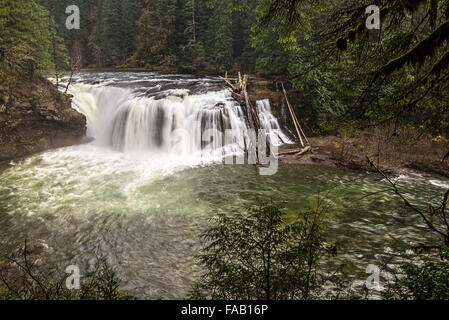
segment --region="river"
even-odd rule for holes
[[[200,251],[199,235],[217,212],[244,212],[244,208],[270,199],[280,204],[286,212],[305,209],[319,197],[330,201],[333,219],[329,233],[330,240],[338,243],[339,255],[326,262],[330,272],[343,264],[354,274],[354,280],[365,280],[361,277],[369,264],[376,264],[383,255],[393,256],[393,263],[399,263],[407,257],[408,247],[430,236],[419,218],[408,212],[395,196],[387,193],[365,196],[386,188],[387,184],[375,174],[328,167],[279,164],[277,174],[258,177],[253,165],[224,165],[221,160],[222,154],[238,154],[243,149],[245,124],[240,107],[215,79],[181,75],[161,75],[153,73],[111,72],[87,72],[76,75],[71,92],[74,96],[74,107],[88,117],[88,134],[95,139],[92,143],[49,151],[0,166],[0,241],[2,250],[8,251],[21,246],[26,237],[29,242],[40,241],[48,245],[52,263],[62,266],[87,263],[98,254],[105,256],[123,281],[122,287],[139,298],[156,299],[184,298],[199,271],[194,258]],[[400,189],[416,204],[424,203],[429,195],[442,196],[449,187],[449,179],[411,173],[397,178]],[[195,137],[210,128],[238,128],[232,144],[223,146],[197,144]],[[281,129],[265,100],[262,118],[277,144],[290,143],[294,139]],[[190,133],[189,137],[179,140],[173,133],[178,128]]]

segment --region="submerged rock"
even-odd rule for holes
[[[13,87],[0,85],[0,161],[22,157],[50,149],[82,143],[86,141],[86,117],[71,108],[71,97],[58,91],[56,87],[47,80],[41,78],[34,81],[20,82]]]

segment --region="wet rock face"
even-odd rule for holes
[[[67,146],[84,142],[86,130],[86,118],[71,108],[71,96],[59,92],[54,85],[44,79],[39,79],[35,81],[19,83],[14,87],[8,87],[0,84],[0,161],[12,159],[29,155],[49,149]]]

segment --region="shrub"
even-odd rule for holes
[[[449,300],[449,250],[445,249],[441,254],[441,259],[437,260],[425,257],[421,264],[413,263],[405,264],[401,266],[401,274],[395,278],[394,282],[388,285],[386,289],[383,293],[383,298],[391,300],[395,299],[406,300]]]
[[[194,286],[191,293],[191,298],[198,299],[264,299],[268,300],[285,299],[311,299],[321,279],[317,271],[320,260],[324,253],[328,252],[324,238],[327,207],[323,205],[287,218],[276,205],[269,203],[248,210],[247,214],[220,215],[212,221],[212,227],[205,231],[202,237],[206,244],[199,259],[205,271],[201,279]]]
[[[105,258],[97,257],[96,261],[90,271],[82,276],[79,290],[68,290],[65,285],[67,278],[71,275],[61,272],[60,270],[49,268],[45,262],[43,255],[35,253],[33,248],[30,249],[25,243],[25,247],[18,252],[8,255],[3,255],[0,261],[0,300],[115,300],[132,300],[135,298],[120,289],[121,280],[118,277],[115,270],[108,264]]]

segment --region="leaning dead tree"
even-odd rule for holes
[[[258,129],[263,129],[255,108],[251,102],[247,90],[249,78],[247,74],[242,77],[240,71],[236,78],[229,78],[226,72],[225,77],[218,77],[226,83],[225,88],[229,90],[234,98],[239,102],[243,108],[249,127],[258,133]],[[311,145],[306,135],[305,134],[292,106],[289,101],[286,90],[283,83],[281,83],[284,97],[297,133],[298,139],[298,144],[299,148],[292,151],[288,151],[288,154],[294,154],[299,156],[311,151]],[[285,153],[280,153],[275,156],[287,154]],[[270,150],[269,145],[267,149]]]
[[[63,93],[67,93],[69,88],[72,83],[74,74],[80,70],[82,64],[82,60],[81,53],[79,50],[75,50],[75,52],[71,58],[70,67],[70,76],[67,84],[65,88],[65,92]]]
[[[303,154],[307,152],[311,149],[311,145],[304,132],[290,103],[288,99],[287,92],[284,86],[283,82],[281,82],[283,92],[284,96],[286,102],[292,118],[298,137],[299,142],[300,144],[299,146],[301,150],[299,152]]]
[[[254,130],[257,133],[259,129],[263,129],[261,126],[257,113],[249,98],[247,90],[248,80],[249,82],[249,76],[247,75],[242,76],[239,71],[237,78],[228,78],[226,73],[225,78],[221,77],[219,78],[226,82],[227,87],[231,92],[232,96],[244,107],[244,111],[250,128]]]
[[[226,83],[225,89],[226,88],[231,91],[232,96],[238,101],[243,108],[248,125],[250,129],[254,130],[254,131],[258,137],[259,129],[263,129],[260,123],[260,121],[255,108],[251,102],[247,91],[247,87],[249,79],[249,76],[247,75],[242,76],[239,71],[237,78],[228,78],[226,73],[225,77],[218,78],[222,80]],[[255,147],[256,151],[255,155],[256,159],[256,169],[259,175],[259,169],[258,165],[260,164],[258,150],[258,146],[256,142]],[[270,150],[268,143],[267,145],[267,150]],[[247,146],[245,152],[248,153],[248,148]]]
[[[243,75],[239,72],[236,78],[229,78],[226,72],[226,76],[217,78],[225,82],[225,88],[229,90],[234,98],[239,102],[243,109],[249,128],[255,131],[258,137],[259,130],[264,129],[261,124],[257,111],[254,105],[250,100],[247,89],[249,79],[249,75]],[[299,156],[306,154],[312,150],[311,145],[303,130],[295,113],[293,108],[290,103],[283,82],[282,85],[284,98],[288,106],[292,120],[296,130],[298,138],[299,149],[282,153],[272,154],[276,157],[288,154],[292,154]],[[258,165],[259,164],[257,143],[256,144],[256,168],[259,172]],[[271,155],[272,151],[267,140],[267,150]],[[244,151],[248,154],[248,149]]]

